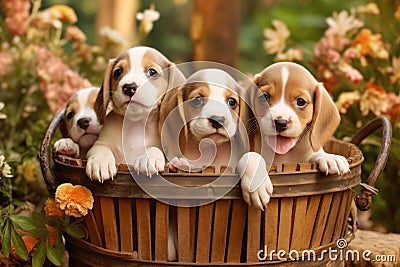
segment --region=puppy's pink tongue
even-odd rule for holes
[[[278,135],[279,136],[270,136],[269,139],[269,143],[270,145],[273,149],[275,153],[280,154],[285,154],[293,147],[295,140],[294,142],[294,138],[291,138]]]

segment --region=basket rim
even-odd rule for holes
[[[153,187],[156,193],[155,197],[160,200],[172,198],[169,196],[165,195],[166,186],[156,181],[162,178],[182,187],[203,187],[201,193],[195,196],[183,191],[178,194],[180,200],[188,200],[201,199],[205,200],[214,199],[219,199],[222,194],[224,199],[233,199],[242,198],[238,174],[234,173],[232,169],[226,168],[224,173],[216,173],[209,168],[205,169],[202,173],[185,172],[181,171],[173,173],[167,171],[161,172],[159,177],[153,177],[149,179],[146,175],[139,175],[134,178],[129,171],[129,167],[125,165],[119,165],[117,176],[112,180],[108,180],[103,183],[89,180],[85,172],[85,161],[64,156],[56,156],[53,157],[54,167],[58,182],[69,182],[83,185],[90,189],[94,195],[115,197],[142,198],[151,198],[148,194],[141,189],[143,185]],[[348,158],[351,172],[341,175],[326,175],[318,170],[317,164],[311,163],[285,164],[282,172],[277,171],[272,165],[269,172],[272,183],[274,187],[274,192],[271,198],[284,197],[309,196],[310,195],[332,193],[354,188],[361,182],[361,165],[364,158],[360,149],[353,144],[337,140],[332,141],[351,150],[352,156]],[[208,185],[218,179],[218,184]],[[136,182],[137,178],[142,182],[139,186]],[[222,192],[229,192],[226,194],[220,193]]]

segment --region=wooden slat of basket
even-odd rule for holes
[[[196,263],[208,263],[210,259],[211,235],[212,228],[213,216],[214,203],[208,203],[210,204],[203,205],[199,207],[198,224],[197,234],[196,257]]]
[[[355,206],[354,197],[355,193],[351,190],[349,190],[350,192],[350,196],[348,197],[352,200],[350,201],[348,201],[346,208],[346,214],[345,212],[346,217],[344,221],[343,220],[341,235],[342,237],[345,236],[348,229],[348,223],[349,215],[353,205]]]
[[[150,199],[136,199],[136,208],[137,228],[138,250],[138,258],[141,260],[151,260],[151,254],[152,256],[151,247],[151,231],[150,208]]]
[[[341,205],[340,205],[342,200],[343,192],[336,192],[333,197],[332,203],[329,214],[321,245],[327,244],[331,242],[333,234],[337,225],[337,220],[340,207],[341,209]]]
[[[314,227],[311,242],[311,246],[309,247],[318,247],[320,246],[327,221],[331,204],[332,203],[333,193],[329,193],[322,196],[319,207],[319,212]]]
[[[306,197],[297,197],[295,200],[295,205],[293,225],[292,235],[291,239],[290,250],[295,250],[299,251],[304,248],[306,248],[304,237],[304,230],[309,227],[311,227],[310,225],[306,225],[305,220],[306,222],[307,207],[308,201],[308,197],[304,196]]]
[[[292,218],[293,202],[293,198],[282,198],[281,201],[280,206],[279,223],[278,244],[278,250],[282,250],[289,251],[290,247],[291,236],[292,226]]]
[[[278,235],[279,213],[279,199],[275,198],[273,198],[267,206],[266,208],[265,215],[265,228],[264,239],[265,244],[269,249],[277,251]]]
[[[230,223],[230,229],[227,253],[227,263],[239,263],[241,258],[242,244],[244,236],[245,224],[244,215],[246,214],[247,206],[245,202],[240,199],[232,200],[231,216]]]
[[[300,248],[302,249],[306,249],[310,247],[310,244],[312,235],[316,220],[321,199],[321,195],[315,195],[309,197],[307,208],[307,213],[305,219],[305,226],[308,226],[304,229],[303,234],[303,236],[305,247]]]
[[[178,262],[194,262],[194,251],[190,248],[192,248],[192,232],[191,228],[192,226],[191,219],[191,215],[190,208],[186,207],[178,207],[177,209],[178,243]]]
[[[156,201],[155,224],[155,261],[168,261],[168,238],[169,216],[169,210],[168,205],[159,201]]]
[[[103,246],[105,242],[104,234],[104,230],[102,217],[101,208],[99,197],[100,196],[94,196],[94,200],[93,211],[97,224],[102,242]]]
[[[103,244],[100,232],[96,222],[96,220],[92,210],[89,210],[87,215],[83,218],[85,218],[86,225],[89,233],[90,241],[94,245],[102,247],[104,245]]]
[[[282,167],[282,172],[295,172],[297,169],[297,164],[289,163],[285,164],[283,164]]]
[[[257,254],[260,249],[261,227],[261,210],[257,209],[258,208],[249,207],[248,210],[248,217],[247,240],[247,261],[248,263],[257,262],[259,261],[257,255],[259,254]]]
[[[343,192],[342,199],[337,217],[337,223],[335,224],[335,228],[331,242],[337,240],[342,237],[342,228],[344,221],[347,221],[348,217],[347,211],[348,203],[352,201],[350,198],[352,194],[351,190],[347,190]]]
[[[229,207],[230,205],[229,200],[225,200],[221,199],[215,203],[215,211],[213,223],[214,227],[213,228],[212,241],[211,258],[211,262],[216,263],[223,263],[225,259],[225,255],[226,243],[228,231]]]
[[[119,220],[120,228],[119,226],[120,234],[120,244],[121,252],[132,252],[133,250],[133,226],[132,217],[133,219],[132,212],[132,199],[128,198],[119,198],[118,200]]]
[[[115,251],[119,251],[119,247],[118,232],[116,218],[114,202],[113,198],[107,197],[99,197],[99,198],[101,209],[103,224],[104,229],[105,245],[106,248]]]

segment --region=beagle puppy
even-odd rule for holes
[[[100,124],[94,109],[94,104],[100,88],[94,87],[79,90],[70,97],[66,104],[64,116],[60,128],[62,135],[66,137],[56,141],[53,148],[55,153],[66,155],[77,158],[77,157],[84,158],[88,150],[94,143],[97,139],[102,126]]]
[[[167,58],[158,51],[150,47],[138,46],[129,49],[120,54],[117,58],[109,61],[101,88],[95,104],[95,110],[98,115],[100,122],[104,124],[98,139],[87,154],[86,174],[90,179],[102,182],[115,176],[117,172],[117,164],[124,163],[136,166],[135,171],[149,175],[164,169],[165,162],[164,155],[160,149],[159,137],[157,129],[159,105],[159,99],[167,89],[184,82],[184,76]],[[106,115],[108,104],[112,102],[112,110]]]
[[[262,160],[258,154],[252,152],[242,157],[239,169],[243,175],[241,182],[244,200],[248,203],[262,209],[268,202],[273,189],[264,165],[276,164],[280,169],[283,163],[313,162],[318,163],[319,169],[326,174],[340,175],[350,171],[348,162],[343,156],[326,153],[322,147],[332,136],[340,121],[340,115],[334,103],[326,89],[311,74],[308,70],[299,64],[288,62],[279,62],[271,65],[255,76],[254,82],[256,86],[249,89],[250,100],[255,122],[253,132],[258,132],[254,136],[254,151],[262,154]],[[258,179],[252,180],[257,172]],[[251,164],[256,161],[260,164]]]
[[[243,99],[243,88],[225,71],[218,69],[203,69],[192,74],[183,86],[168,91],[161,104],[160,111],[159,130],[161,134],[162,144],[171,168],[175,169],[179,166],[185,166],[199,168],[212,165],[218,171],[221,166],[231,166],[235,167],[240,157],[245,151],[247,138],[246,129],[244,123],[246,111],[246,105]]]

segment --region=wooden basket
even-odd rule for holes
[[[349,242],[354,234],[354,226],[349,225],[349,216],[355,193],[353,187],[362,184],[361,194],[357,198],[361,209],[369,208],[372,193],[376,193],[374,186],[386,162],[390,145],[391,131],[390,124],[385,118],[379,118],[373,121],[352,139],[357,144],[373,131],[383,125],[384,135],[380,154],[377,159],[377,163],[366,184],[361,182],[361,164],[364,156],[355,144],[332,140],[324,147],[327,151],[345,156],[350,164],[351,172],[340,176],[326,176],[319,172],[315,164],[303,163],[285,165],[282,172],[278,172],[272,165],[270,175],[274,188],[274,193],[265,212],[247,207],[242,198],[240,186],[236,186],[219,200],[197,207],[173,207],[150,197],[133,181],[126,165],[118,166],[118,173],[113,181],[107,181],[103,184],[92,182],[85,176],[85,161],[59,156],[51,157],[50,142],[61,120],[62,111],[53,120],[49,126],[42,144],[41,155],[42,171],[50,192],[54,193],[56,186],[64,182],[83,185],[90,189],[95,197],[94,207],[85,218],[89,236],[88,240],[80,240],[67,236],[67,243],[70,254],[71,266],[207,266],[322,266],[330,261],[326,257],[317,262],[285,261],[278,260],[276,252],[280,250],[287,252],[284,256],[288,260],[288,253],[294,250],[300,253],[304,250],[311,249],[318,253],[330,248],[334,248],[338,239],[345,239]],[[163,173],[163,177],[181,185],[190,181],[190,187],[207,183],[221,176],[212,169],[208,168],[201,173]],[[167,262],[167,239],[170,216],[176,216],[178,238],[178,262]],[[268,248],[266,261],[259,261],[259,251]],[[228,171],[220,179],[230,180],[236,178],[236,174]],[[184,201],[191,199],[190,195],[181,197]],[[211,188],[212,192],[222,188]]]

